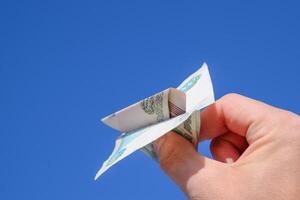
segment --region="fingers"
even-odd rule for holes
[[[161,138],[154,142],[154,146],[158,155],[161,168],[188,194],[188,183],[191,179],[191,178],[197,174],[202,173],[209,171],[208,174],[212,171],[217,168],[216,161],[210,159],[203,156],[198,153],[193,145],[181,136],[175,133],[170,132]]]
[[[217,138],[216,138],[212,140],[210,148],[214,159],[218,161],[223,162],[229,163],[234,162],[240,157],[240,154],[238,150],[229,142],[228,141]]]
[[[248,138],[249,128],[256,128],[268,118],[272,116],[272,112],[276,109],[272,107],[265,104],[249,98],[236,94],[230,94],[223,97],[205,109],[201,114],[201,124],[200,135],[199,140],[213,139],[229,131],[230,131],[244,137]]]
[[[235,162],[246,149],[248,146],[248,144],[245,138],[236,134],[229,132],[225,134],[220,136],[213,139],[210,146],[211,152],[215,160],[222,162]]]

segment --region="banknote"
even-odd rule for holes
[[[121,136],[116,141],[115,147],[109,158],[105,161],[100,169],[95,176],[95,180],[102,174],[112,166],[135,151],[140,149],[155,160],[157,160],[157,156],[153,148],[152,142],[172,130],[186,139],[196,146],[197,146],[200,129],[200,109],[205,107],[214,102],[214,94],[211,80],[207,65],[204,63],[201,68],[187,78],[176,88],[170,88],[149,97],[110,115],[102,119],[103,122],[111,127],[123,132]]]
[[[102,122],[113,128],[125,133],[129,132],[136,129],[142,128],[146,126],[160,122],[183,113],[185,112],[186,100],[185,93],[177,89],[173,88],[170,88],[142,100],[110,115],[102,119]]]
[[[172,130],[174,132],[180,135],[186,139],[190,142],[197,148],[198,142],[198,138],[200,130],[200,111],[196,110],[182,123]],[[153,159],[157,161],[158,161],[158,156],[155,151],[152,143],[149,144],[145,146],[141,149],[145,154],[149,156]]]

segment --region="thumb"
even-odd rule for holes
[[[170,132],[165,135],[154,142],[154,147],[159,158],[160,167],[164,170],[166,174],[172,178],[181,188],[189,197],[194,190],[195,192],[195,187],[200,187],[198,186],[202,184],[207,190],[207,186],[210,185],[214,186],[215,184],[211,182],[220,180],[222,174],[220,174],[220,168],[223,164],[203,156],[198,153],[192,143],[188,141],[181,136],[173,132]]]

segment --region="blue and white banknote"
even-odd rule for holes
[[[100,169],[95,176],[95,180],[102,174],[112,166],[135,151],[140,149],[155,160],[157,160],[157,156],[153,148],[152,143],[160,137],[172,130],[182,136],[189,141],[196,147],[198,142],[198,138],[200,130],[200,109],[205,107],[214,102],[214,94],[211,80],[207,65],[204,63],[201,68],[187,78],[176,88],[170,88],[129,106],[102,119],[102,121],[109,126],[123,132],[121,136],[117,138],[114,150],[107,160],[105,161]]]

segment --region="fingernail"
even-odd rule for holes
[[[232,164],[233,163],[233,159],[231,158],[226,158],[226,163],[228,164]]]

